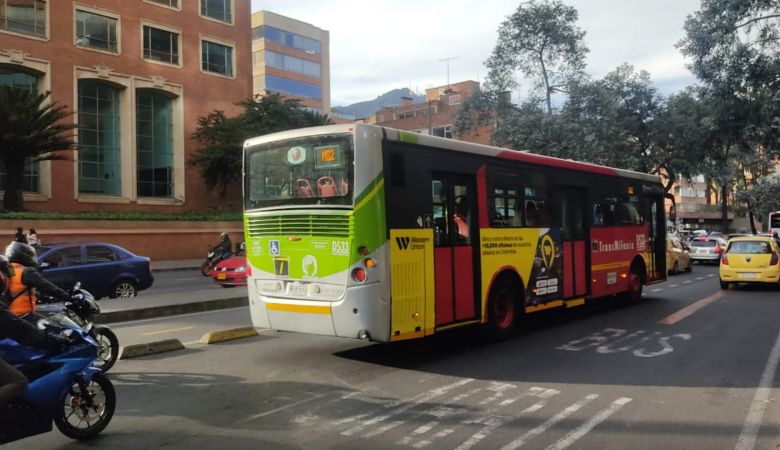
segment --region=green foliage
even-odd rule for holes
[[[66,156],[58,153],[74,149],[73,131],[78,125],[61,122],[71,115],[65,107],[49,101],[50,93],[35,94],[29,91],[8,86],[0,86],[0,156],[6,171],[6,182],[4,187],[4,209],[10,211],[21,211],[24,207],[22,192],[25,165],[31,162],[51,160],[65,160]]]
[[[209,190],[218,189],[223,197],[229,186],[240,182],[241,178],[243,143],[247,139],[287,130],[331,124],[329,117],[304,109],[298,100],[284,98],[278,94],[272,94],[267,96],[243,101],[237,104],[245,110],[237,117],[229,117],[222,111],[213,111],[206,116],[198,118],[198,126],[192,137],[200,142],[201,146],[190,159],[189,163],[197,166]]]
[[[207,210],[209,211],[190,212],[186,212],[174,214],[159,214],[142,211],[130,212],[103,212],[66,214],[42,212],[6,212],[0,213],[0,220],[17,220],[21,221],[46,220],[108,220],[131,221],[242,221],[242,213],[216,210]]]
[[[500,25],[498,42],[486,64],[490,72],[486,81],[490,90],[503,92],[513,90],[519,87],[515,79],[515,73],[519,70],[524,76],[533,80],[530,93],[532,98],[546,101],[548,115],[552,113],[552,105],[551,96],[558,92],[566,92],[569,84],[584,77],[585,57],[589,51],[584,42],[585,33],[577,26],[578,12],[574,7],[567,6],[561,0],[531,0],[520,5],[517,11]]]
[[[760,178],[751,189],[746,189],[737,191],[736,196],[736,200],[746,203],[760,222],[765,223],[770,213],[776,211],[780,210],[780,177],[774,175]]]

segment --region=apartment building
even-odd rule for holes
[[[261,11],[252,15],[252,44],[253,90],[254,94],[261,95],[272,92],[300,100],[301,104],[311,110],[323,114],[330,114],[330,100],[329,32],[312,25],[267,11]]]
[[[413,103],[413,99],[408,97],[402,98],[401,106],[394,106],[383,108],[371,119],[371,123],[392,128],[424,134],[429,134],[450,139],[455,138],[466,141],[484,144],[489,143],[491,130],[487,128],[482,128],[473,133],[463,136],[456,136],[455,125],[458,113],[464,101],[474,93],[479,87],[479,83],[475,81],[467,81],[445,86],[435,87],[426,89],[426,103]]]
[[[197,168],[186,163],[200,144],[190,137],[197,127],[197,118],[219,108],[229,114],[240,112],[234,103],[252,96],[250,2],[246,0],[0,0],[0,83],[39,92],[51,91],[51,100],[76,112],[72,118],[79,126],[76,139],[78,147],[67,160],[28,165],[25,175],[25,200],[27,209],[66,212],[101,210],[146,210],[168,212],[206,208],[222,202],[218,194],[207,191]]]

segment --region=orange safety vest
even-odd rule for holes
[[[22,264],[12,263],[16,273],[10,280],[9,292],[11,300],[9,308],[15,315],[20,316],[36,311],[36,300],[35,289],[27,286],[22,283],[22,275],[25,268]]]

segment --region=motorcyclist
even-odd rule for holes
[[[34,313],[38,299],[36,290],[56,301],[68,301],[74,299],[69,293],[59,288],[42,276],[38,271],[37,256],[33,247],[27,244],[13,242],[7,247],[5,255],[15,270],[15,274],[11,277],[8,292],[10,298],[8,306],[11,311],[18,316]]]
[[[2,300],[0,300],[0,339],[10,339],[27,346],[50,349],[60,352],[67,350],[69,343],[65,338],[48,334],[30,323],[18,317],[9,310],[5,302],[8,298],[7,291],[10,279],[15,276],[14,269],[5,256],[0,255],[0,292],[2,292]],[[27,378],[20,372],[3,360],[0,354],[0,408],[12,399],[24,393],[28,384]]]
[[[209,250],[210,252],[214,252],[218,255],[221,255],[221,259],[226,259],[230,257],[232,253],[232,244],[230,240],[229,233],[223,232],[221,235],[221,242]]]

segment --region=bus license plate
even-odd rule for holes
[[[307,287],[305,284],[293,283],[290,287],[290,295],[306,296],[307,294]]]
[[[754,273],[742,273],[741,276],[742,278],[747,279],[754,279],[756,278],[756,274]]]
[[[217,279],[220,280],[225,280],[226,278],[226,274],[224,273],[220,273],[219,275],[218,273]]]

